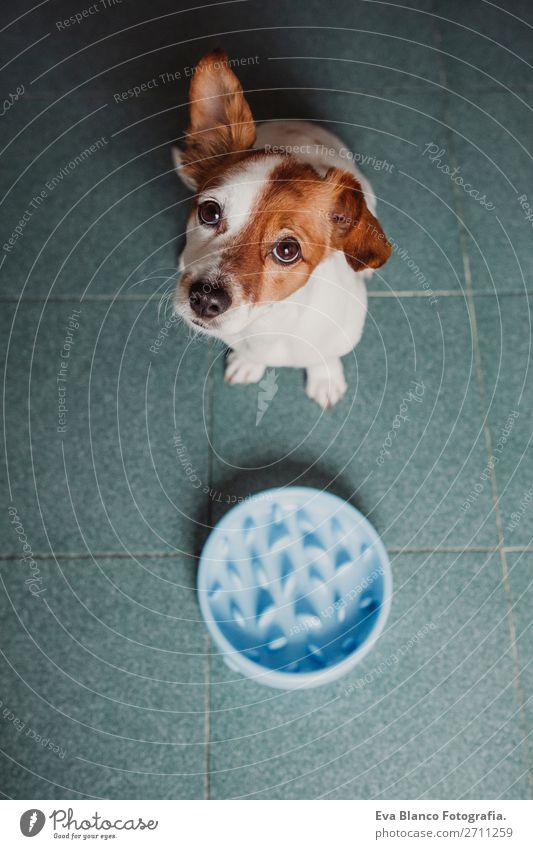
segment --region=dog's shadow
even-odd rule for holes
[[[199,556],[212,529],[228,510],[237,504],[260,492],[277,487],[302,486],[313,488],[334,494],[351,504],[365,515],[369,512],[359,494],[354,492],[353,485],[341,474],[335,474],[320,464],[310,460],[308,465],[292,461],[284,461],[282,473],[277,466],[263,469],[241,470],[236,474],[223,478],[212,485],[208,494],[209,501],[206,521],[205,504],[196,518],[197,533],[195,542],[196,554]],[[257,459],[257,465],[261,466],[261,458]]]

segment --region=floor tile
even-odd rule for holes
[[[35,297],[93,294],[160,295],[166,280],[176,274],[177,254],[185,219],[185,201],[188,195],[173,172],[169,147],[178,130],[170,122],[141,124],[116,136],[117,132],[128,127],[134,114],[102,100],[73,101],[61,104],[42,102],[36,116],[33,102],[18,103],[8,116],[10,144],[0,158],[0,179],[5,227],[2,243],[2,278],[4,295]]]
[[[167,314],[158,316],[156,302],[73,303],[24,304],[3,310],[3,337],[8,345],[6,404],[6,445],[9,491],[34,552],[63,553],[175,551],[194,559],[204,535],[209,485],[209,446],[205,427],[209,390],[206,380],[211,353],[209,345],[197,345]],[[1,518],[7,550],[17,553],[17,542],[6,513]]]
[[[435,306],[422,297],[402,300],[372,298],[362,341],[353,353],[344,358],[349,392],[333,410],[325,413],[305,396],[303,370],[281,369],[270,375],[279,388],[261,419],[257,418],[260,385],[228,386],[222,382],[222,353],[214,365],[214,458],[213,477],[215,514],[234,499],[271,486],[298,483],[327,488],[350,500],[369,517],[389,546],[425,547],[495,545],[497,540],[491,489],[483,474],[487,463],[469,317],[465,302],[458,298],[442,298]],[[471,504],[467,499],[475,486],[476,492]]]
[[[379,291],[415,291],[461,290],[463,286],[463,263],[459,221],[457,217],[452,182],[443,179],[425,152],[434,144],[448,146],[450,136],[445,114],[445,102],[441,93],[423,94],[401,93],[377,99],[363,98],[354,126],[337,129],[345,133],[347,146],[355,155],[356,164],[370,181],[378,199],[377,215],[393,247],[391,259],[374,276],[368,288]]]
[[[518,98],[495,93],[478,93],[474,99],[456,99],[451,101],[448,109],[449,121],[453,134],[452,150],[446,150],[446,144],[433,158],[435,168],[457,168],[457,178],[472,188],[469,195],[457,184],[455,190],[458,212],[465,228],[465,243],[468,254],[473,286],[476,291],[533,291],[533,261],[531,257],[531,241],[533,234],[532,214],[533,202],[530,186],[533,173],[527,129],[531,111]],[[441,181],[451,181],[441,169]]]
[[[393,558],[395,589],[390,623],[374,649],[357,670],[337,684],[305,692],[274,691],[235,677],[218,657],[213,664],[211,695],[210,795],[214,798],[252,797],[263,798],[528,798],[527,770],[499,557],[472,553],[460,555],[404,555]]]
[[[435,12],[439,17],[438,24],[448,84],[451,90],[463,93],[476,92],[484,88],[519,91],[528,103],[532,103],[529,73],[531,58],[531,25],[533,21],[529,4],[520,0],[512,0],[501,5],[478,2],[466,4],[458,0],[452,0],[441,7],[436,7]]]
[[[2,748],[6,755],[1,790],[13,798],[202,798],[204,794],[205,759],[205,730],[206,646],[204,625],[200,622],[193,588],[194,568],[183,558],[135,560],[131,558],[88,560],[3,562],[1,600],[5,633],[2,652]]]
[[[533,721],[533,660],[531,632],[531,608],[533,600],[533,551],[517,553],[508,553],[507,558],[511,593],[513,605],[513,617],[516,630],[517,651],[520,667],[520,675],[522,695],[524,705],[523,720],[524,726],[530,729]],[[530,749],[530,770],[531,784],[533,788],[533,757]]]
[[[498,300],[483,298],[475,299],[479,338],[485,381],[485,391],[492,442],[493,466],[496,479],[504,540],[507,546],[530,546],[533,536],[533,490],[530,470],[532,451],[531,447],[533,406],[533,389],[530,372],[531,342],[531,299],[523,297],[505,297]]]

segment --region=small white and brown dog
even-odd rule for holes
[[[365,278],[389,259],[391,248],[374,214],[376,201],[370,185],[349,160],[342,142],[327,130],[304,121],[269,121],[256,126],[239,82],[224,52],[212,51],[197,64],[190,88],[190,120],[183,149],[172,148],[178,175],[196,193],[186,229],[186,245],[180,259],[175,311],[196,329],[223,340],[231,350],[226,361],[225,378],[230,384],[259,382],[267,367],[302,367],[307,370],[306,393],[325,410],[337,403],[347,389],[340,357],[352,350],[361,337],[367,309]]]

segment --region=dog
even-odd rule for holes
[[[233,385],[259,382],[268,366],[306,368],[306,394],[324,409],[332,408],[345,394],[347,387],[340,357],[351,351],[361,338],[367,309],[365,279],[388,260],[392,249],[375,215],[376,199],[368,181],[359,173],[342,142],[326,129],[305,121],[270,121],[256,125],[241,86],[224,51],[216,50],[203,57],[195,68],[190,87],[189,122],[183,147],[172,146],[174,165],[184,184],[195,193],[187,224],[185,247],[179,259],[179,276],[174,303],[175,312],[196,330],[223,340],[230,350],[226,359],[225,380]]]

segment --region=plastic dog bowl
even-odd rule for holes
[[[312,687],[332,682],[351,670],[373,646],[382,631],[390,610],[392,579],[388,555],[374,528],[358,510],[335,495],[306,487],[287,487],[268,490],[243,501],[227,512],[211,533],[202,552],[198,576],[198,591],[201,610],[211,636],[230,667],[264,685],[288,689]]]

